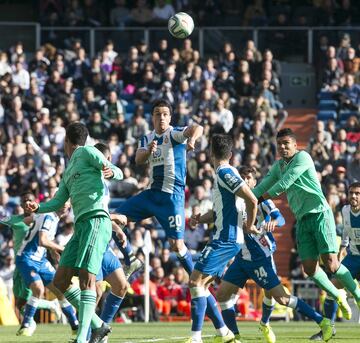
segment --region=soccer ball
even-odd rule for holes
[[[194,28],[194,22],[191,16],[186,13],[182,12],[179,12],[169,18],[168,23],[168,29],[173,37],[183,39],[189,36],[192,32]]]

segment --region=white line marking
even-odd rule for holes
[[[180,340],[188,338],[188,336],[180,337],[176,337],[177,336],[173,337],[165,338],[160,338],[148,339],[136,341],[127,341],[123,343],[143,343],[160,342],[170,340]],[[213,335],[203,335],[202,338],[208,338],[213,337]]]

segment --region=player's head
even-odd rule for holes
[[[256,175],[256,171],[254,167],[246,166],[244,166],[239,169],[239,173],[241,177],[247,184],[251,189],[255,187],[257,183]]]
[[[36,200],[34,194],[30,191],[26,191],[22,193],[20,197],[20,203],[21,207],[25,210],[25,205],[28,203],[32,202]],[[26,214],[30,214],[31,213],[26,213],[26,210],[25,212]]]
[[[278,152],[281,157],[285,159],[289,159],[293,157],[295,154],[297,150],[297,146],[296,137],[293,131],[289,128],[284,128],[279,131],[276,137],[277,142],[277,146]]]
[[[167,130],[170,125],[172,113],[172,107],[170,103],[166,100],[165,99],[162,99],[158,100],[153,103],[151,112],[152,114],[152,120],[155,132],[159,134],[163,133]]]
[[[353,182],[349,187],[349,193],[348,198],[350,205],[352,209],[357,211],[360,210],[360,182]]]
[[[232,151],[233,143],[231,136],[224,134],[215,134],[212,136],[211,143],[211,157],[216,160],[221,161],[229,160],[230,159],[232,155]]]
[[[111,161],[111,154],[109,146],[105,143],[100,142],[96,144],[95,143],[95,148],[96,148],[101,152],[102,152],[105,157],[108,161]]]
[[[89,133],[85,125],[79,122],[75,122],[70,124],[69,124],[66,129],[65,143],[64,148],[66,154],[70,157],[77,146],[84,146],[85,144]]]

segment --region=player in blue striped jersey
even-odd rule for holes
[[[340,250],[338,256],[340,261],[346,252],[348,253],[342,261],[342,263],[350,272],[354,279],[360,278],[360,182],[354,182],[349,187],[348,202],[350,203],[342,208],[343,228],[343,232]],[[324,312],[326,317],[330,319],[333,323],[335,322],[338,305],[335,300],[327,296],[324,305]],[[310,340],[321,340],[322,336],[321,332],[312,336]],[[344,287],[338,280],[334,279],[332,281],[336,287],[342,289]]]
[[[67,205],[57,213],[36,214],[32,217],[28,217],[24,219],[30,226],[29,230],[24,239],[17,253],[16,260],[16,265],[25,283],[32,290],[32,295],[27,301],[23,318],[21,325],[17,333],[18,336],[31,336],[33,332],[32,322],[40,300],[44,294],[44,286],[54,293],[59,300],[63,312],[69,320],[72,330],[76,332],[78,327],[78,323],[74,309],[59,290],[53,284],[55,270],[47,258],[47,249],[51,250],[56,256],[63,251],[63,247],[53,241],[57,230],[59,219],[69,210]]]
[[[283,226],[285,222],[284,218],[271,200],[267,200],[258,205],[257,224],[260,234],[245,234],[244,238],[245,242],[242,249],[228,269],[225,274],[217,294],[217,298],[220,303],[224,320],[226,324],[234,333],[236,338],[235,342],[240,342],[240,337],[236,322],[234,305],[236,305],[238,289],[244,287],[248,279],[252,279],[261,287],[265,290],[262,307],[263,311],[260,326],[262,332],[267,343],[272,343],[276,342],[276,337],[272,329],[269,324],[269,320],[275,304],[275,300],[280,304],[295,309],[301,313],[314,320],[321,328],[325,338],[330,339],[332,334],[330,321],[323,317],[303,301],[296,297],[288,294],[287,289],[280,283],[274,262],[273,255],[276,249],[276,244],[272,232],[277,227]],[[252,168],[243,166],[240,170],[240,174],[252,190],[256,184],[256,171]]]
[[[215,278],[222,275],[227,264],[239,252],[244,241],[243,227],[246,232],[258,232],[255,226],[257,200],[247,185],[240,176],[237,170],[229,164],[232,153],[233,142],[230,136],[217,134],[212,137],[211,144],[211,156],[216,174],[213,192],[214,209],[207,213],[192,216],[190,225],[195,226],[199,223],[215,222],[215,230],[212,241],[206,245],[191,274],[189,284],[191,296],[191,311],[192,323],[191,336],[185,343],[195,343],[202,342],[201,333],[207,304],[206,299],[208,288]],[[214,342],[233,342],[235,336],[224,323],[218,330]],[[243,200],[245,204],[248,215],[244,222]]]
[[[187,127],[174,127],[170,126],[172,111],[171,104],[165,100],[157,100],[152,107],[152,119],[154,130],[147,135],[141,138],[135,159],[138,165],[149,164],[150,174],[150,184],[148,189],[131,198],[115,211],[120,214],[126,215],[130,221],[139,221],[154,216],[165,230],[171,250],[175,252],[180,262],[190,276],[193,269],[192,256],[184,243],[185,219],[185,211],[186,155],[186,150],[194,150],[196,140],[202,136],[203,128],[195,123]],[[216,329],[222,327],[223,321],[214,297],[208,292],[207,297],[207,315],[212,321]],[[126,248],[122,250],[123,254],[133,254],[129,243]]]

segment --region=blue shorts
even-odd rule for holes
[[[195,264],[194,268],[204,274],[209,275],[220,277],[222,276],[225,268],[228,263],[232,258],[238,254],[241,248],[241,244],[234,242],[226,242],[218,240],[214,240],[206,245],[206,246],[201,253],[199,260]]]
[[[360,277],[360,255],[347,255],[342,262],[343,265],[349,270],[351,274],[354,279],[359,279]]]
[[[116,270],[120,268],[121,268],[121,264],[119,260],[115,255],[111,248],[109,247],[108,247],[104,254],[101,267],[96,277],[96,281],[100,281],[105,279],[105,278]]]
[[[168,238],[177,239],[183,239],[185,227],[185,211],[184,209],[185,199],[183,194],[172,194],[156,190],[148,189],[129,199],[118,208],[116,209],[116,213],[126,215],[131,220],[136,222],[154,216],[159,222],[165,231]]]
[[[248,279],[254,280],[257,285],[266,290],[270,290],[280,284],[280,281],[277,275],[276,267],[272,256],[262,259],[258,261],[248,261],[243,259],[240,254],[235,258],[235,259],[224,275],[223,280],[233,284],[240,288],[244,287]]]
[[[54,268],[49,261],[45,258],[40,261],[35,261],[25,257],[18,256],[16,259],[16,265],[24,281],[27,286],[36,281],[41,280],[45,286],[52,282],[54,278],[55,272]]]

